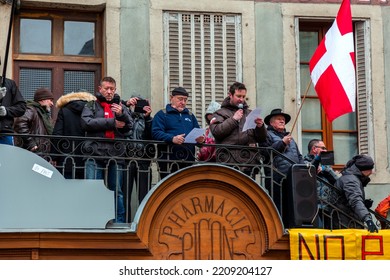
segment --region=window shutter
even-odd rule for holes
[[[190,94],[190,97],[187,105],[193,112],[196,116],[201,126],[204,125],[204,115],[208,105],[214,100],[221,103],[227,95],[228,87],[233,81],[242,81],[241,36],[241,15],[235,15],[205,14],[199,13],[177,13],[165,12],[164,17],[164,88],[167,97],[174,87],[181,86],[185,87]]]
[[[358,125],[359,153],[368,154],[372,155],[373,151],[371,143],[372,143],[373,131],[371,99],[371,89],[369,67],[370,63],[369,37],[367,34],[369,29],[368,22],[355,22],[356,58],[356,66],[357,88],[357,107]]]

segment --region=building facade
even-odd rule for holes
[[[374,200],[374,206],[390,193],[389,144],[390,133],[387,123],[390,118],[387,101],[390,97],[390,82],[385,78],[390,69],[386,62],[390,59],[388,38],[390,6],[387,1],[366,1],[352,0],[351,4],[355,43],[357,82],[357,111],[339,118],[332,123],[328,122],[312,87],[308,88],[307,97],[302,105],[303,98],[310,81],[308,69],[308,63],[313,52],[333,22],[342,1],[285,1],[221,0],[210,1],[154,0],[19,0],[15,14],[7,74],[16,81],[26,99],[32,98],[34,90],[41,86],[50,87],[58,98],[62,95],[81,88],[94,92],[101,76],[112,76],[117,80],[118,91],[124,99],[137,93],[150,99],[155,113],[168,102],[170,89],[183,85],[190,93],[189,106],[203,124],[203,117],[208,104],[213,100],[221,102],[226,95],[229,84],[237,80],[245,83],[248,89],[247,102],[252,108],[261,107],[264,117],[274,108],[281,108],[297,120],[293,133],[303,154],[307,153],[307,143],[312,138],[321,138],[329,150],[334,150],[336,167],[341,168],[355,153],[368,153],[376,160],[375,172],[365,194]],[[4,57],[12,1],[4,0],[0,2],[0,17],[2,24],[0,30],[0,55]]]

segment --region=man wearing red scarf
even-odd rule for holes
[[[110,160],[88,158],[86,162],[86,179],[105,179],[107,186],[110,190],[115,191],[116,197],[116,223],[125,223],[125,211],[123,199],[122,187],[124,158],[125,152],[125,145],[111,140],[114,139],[124,139],[126,133],[130,131],[133,125],[133,120],[128,110],[125,105],[121,104],[119,95],[115,93],[116,91],[116,81],[111,77],[105,77],[100,81],[99,91],[95,95],[98,100],[88,102],[83,110],[81,123],[87,137],[99,137],[109,139],[108,141],[92,141],[84,146],[88,149],[88,154],[92,156],[103,156]]]

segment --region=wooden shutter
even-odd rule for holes
[[[368,30],[369,30],[368,22],[355,22],[356,60],[357,93],[357,105],[358,127],[359,153],[361,153],[373,155],[373,149],[372,145],[373,141],[372,103],[371,80],[369,68],[371,64],[370,61],[370,55]]]
[[[179,86],[183,86],[190,92],[190,96],[188,106],[196,116],[200,124],[204,126],[204,117],[205,111],[212,100],[214,100],[220,103],[227,96],[228,86],[235,81],[242,81],[241,30],[241,15],[235,15],[205,14],[199,13],[179,13],[165,12],[164,17],[164,88],[167,97],[173,88]]]

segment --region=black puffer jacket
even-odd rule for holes
[[[76,92],[64,95],[59,98],[56,103],[56,107],[60,109],[58,113],[56,122],[53,131],[53,135],[72,136],[84,136],[85,133],[81,126],[81,114],[85,105],[89,101],[97,100],[95,96],[87,92]]]
[[[56,107],[60,109],[58,113],[56,122],[53,131],[53,135],[64,136],[72,136],[81,137],[85,136],[85,133],[81,126],[81,114],[87,102],[96,100],[95,96],[87,92],[77,92],[64,95],[59,98],[56,103]],[[74,157],[73,159],[77,165],[82,165],[82,159],[78,158],[77,155],[81,154],[81,145],[82,141],[68,138],[58,139],[56,138],[52,140],[52,154],[69,154]],[[53,156],[53,159],[60,165],[66,156],[59,156],[57,157]],[[73,166],[66,166],[71,171]]]
[[[371,215],[366,207],[364,203],[365,199],[365,194],[364,187],[370,182],[370,178],[363,175],[361,171],[354,164],[342,171],[342,176],[336,181],[335,185],[337,189],[342,192],[333,192],[333,197],[331,203],[334,203],[337,207],[356,219],[365,222],[372,219]],[[351,228],[362,228],[361,226],[354,223],[352,223],[352,219],[346,216],[341,214],[340,217],[340,222],[344,225]]]
[[[17,86],[15,82],[9,79],[5,79],[5,86],[7,89],[6,95],[0,102],[0,106],[4,106],[7,112],[6,116],[2,117],[0,115],[0,132],[6,133],[10,133],[14,132],[13,128],[14,118],[23,116],[26,110],[26,103]],[[0,75],[0,82],[2,79]]]

